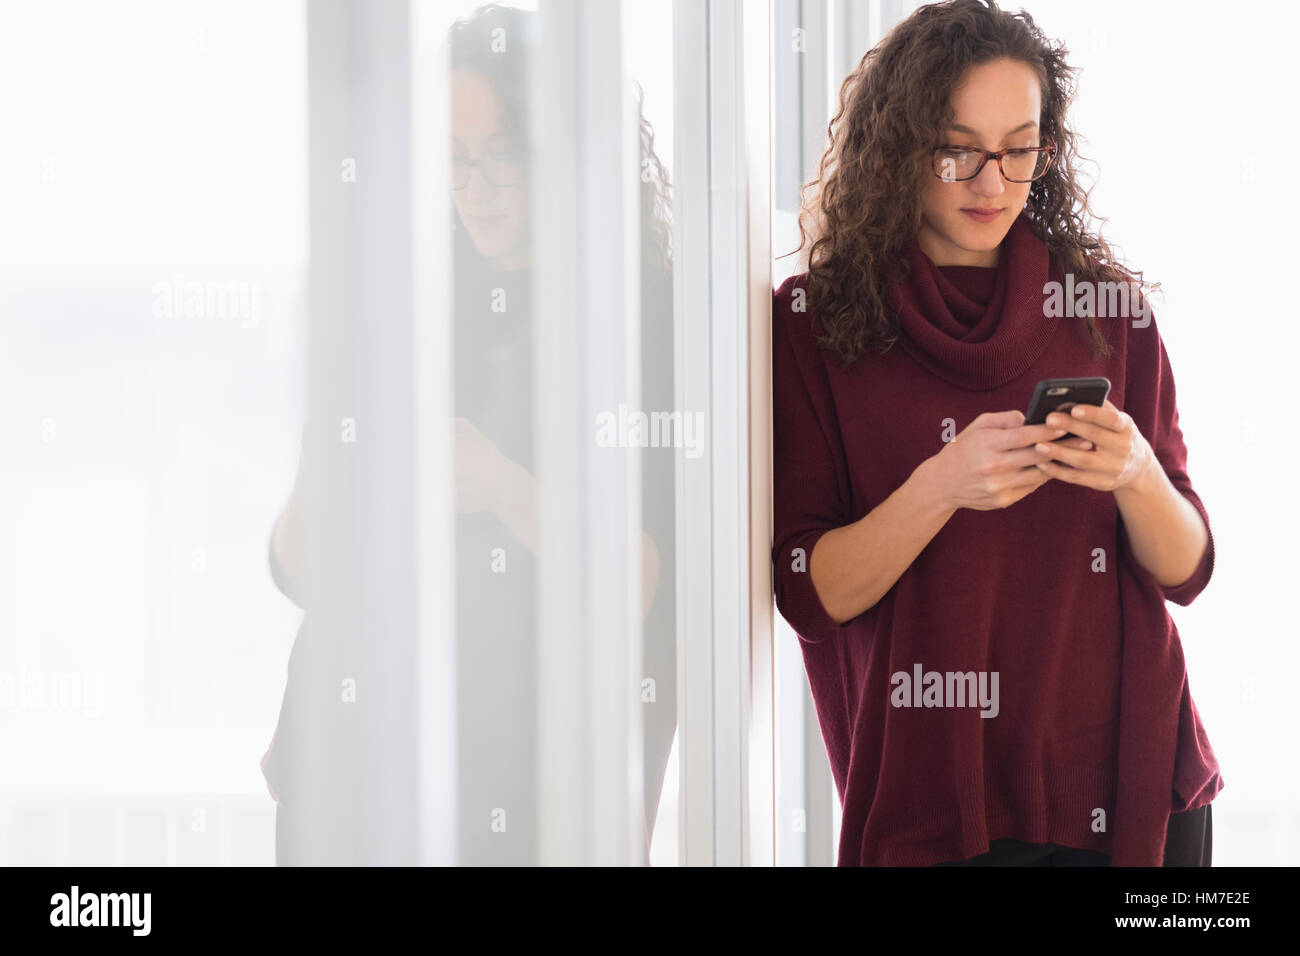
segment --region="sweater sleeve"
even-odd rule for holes
[[[773,478],[774,506],[773,587],[778,610],[802,640],[815,644],[845,629],[849,622],[838,625],[826,610],[811,580],[810,565],[814,546],[824,533],[849,523],[842,481],[844,464],[827,381],[815,351],[796,348],[796,341],[805,346],[813,342],[806,328],[808,313],[791,309],[792,290],[798,277],[791,277],[775,292],[773,308]]]
[[[1151,323],[1146,327],[1129,328],[1130,346],[1126,388],[1128,411],[1142,430],[1174,487],[1193,504],[1207,528],[1207,544],[1197,568],[1185,582],[1175,586],[1159,585],[1166,600],[1186,607],[1206,588],[1212,574],[1215,554],[1213,535],[1206,507],[1192,485],[1188,470],[1188,454],[1179,422],[1175,383],[1170,360],[1153,315],[1149,314]]]

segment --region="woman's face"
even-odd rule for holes
[[[458,70],[452,72],[451,124],[453,167],[465,168],[466,161],[487,162],[487,177],[483,165],[469,168],[468,183],[452,192],[453,200],[459,218],[478,252],[502,269],[519,269],[528,265],[528,193],[525,162],[518,152],[519,144],[509,137],[503,123],[502,107],[488,77],[478,72]],[[494,176],[499,184],[490,181],[488,176]]]
[[[921,191],[922,221],[917,238],[922,249],[936,265],[997,266],[1000,245],[1027,202],[1031,183],[1012,183],[1003,177],[996,162],[990,160],[973,180],[945,181],[931,172],[931,159],[925,157]],[[1021,61],[1001,59],[973,67],[951,95],[955,118],[943,141],[943,145],[974,146],[993,151],[1009,148],[1041,146],[1038,122],[1041,112],[1041,91],[1035,70]],[[968,210],[997,210],[993,218],[972,216]]]

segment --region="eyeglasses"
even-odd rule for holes
[[[492,186],[499,187],[511,186],[520,182],[524,165],[524,154],[519,151],[495,151],[477,160],[471,159],[467,156],[454,155],[452,159],[452,189],[459,190],[466,188],[469,182],[471,170],[478,167],[487,182]]]
[[[970,146],[938,146],[932,152],[932,168],[936,176],[946,182],[963,181],[976,178],[990,159],[997,161],[1002,176],[1010,182],[1022,183],[1037,180],[1047,172],[1057,150],[1055,144],[1049,141],[1048,145],[1030,148],[1011,148],[993,152]]]

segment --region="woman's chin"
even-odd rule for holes
[[[955,228],[952,237],[955,245],[969,252],[987,252],[997,248],[1005,238],[1009,230],[1009,224],[1002,219],[983,224],[969,221],[962,222]],[[965,217],[963,213],[958,213],[959,216]]]
[[[488,235],[471,233],[470,237],[476,251],[483,257],[487,259],[496,259],[505,254],[510,249],[510,243],[495,234]]]

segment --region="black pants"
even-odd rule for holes
[[[1067,847],[1052,843],[1034,844],[1012,839],[991,840],[989,851],[972,858],[933,864],[941,866],[1111,866],[1110,854]],[[1163,867],[1211,867],[1212,845],[1212,827],[1211,804],[1200,808],[1171,815],[1168,823]]]

